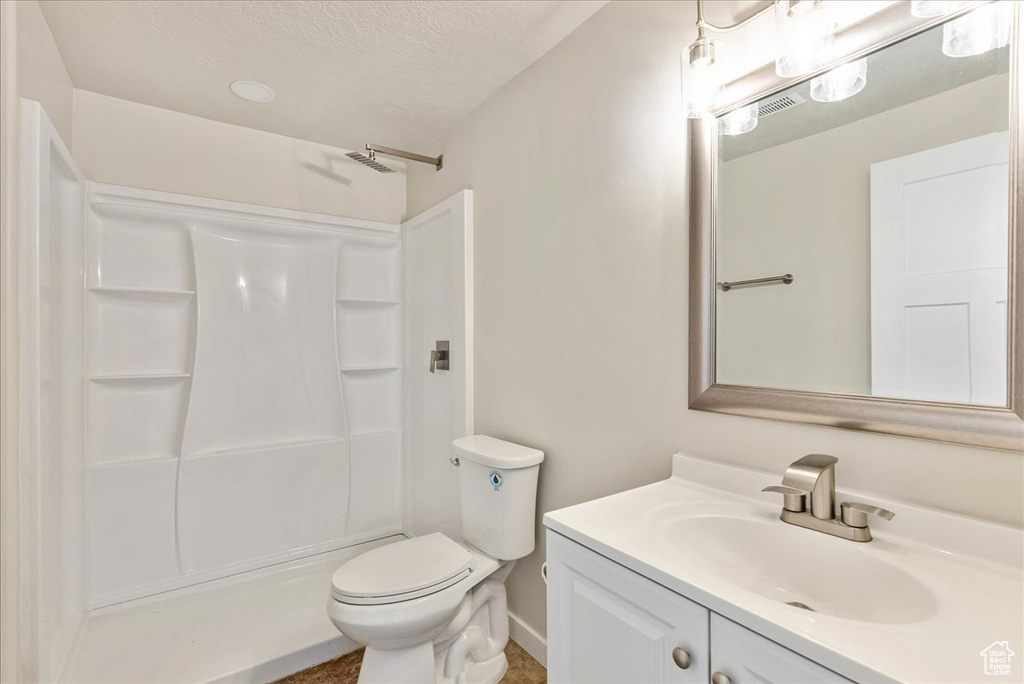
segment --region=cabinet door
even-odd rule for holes
[[[784,647],[717,614],[711,614],[711,673],[723,675],[728,679],[720,679],[714,684],[854,684],[853,682],[818,664]]]
[[[547,531],[548,590],[548,677],[552,684],[706,683],[709,679],[709,612],[703,607],[554,532]]]

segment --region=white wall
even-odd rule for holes
[[[84,176],[92,181],[346,217],[397,223],[403,218],[405,207],[405,173],[380,174],[344,156],[347,150],[202,118],[77,89],[74,93],[75,158]]]
[[[674,450],[777,473],[805,453],[826,452],[840,457],[839,477],[844,486],[868,490],[924,505],[1021,526],[1024,459],[1015,454],[687,410],[687,172],[686,123],[680,113],[680,54],[694,37],[694,3],[612,2],[427,149],[445,154],[445,170],[410,169],[407,209],[412,216],[463,187],[475,192],[476,431],[544,449],[548,456],[541,470],[539,508],[547,511],[664,478]],[[545,597],[539,573],[544,545],[518,565],[509,581],[511,609],[539,632],[545,632]],[[769,16],[750,25],[750,32],[726,35],[721,49],[732,69],[747,70],[771,59],[772,22]],[[856,3],[858,11],[879,3]]]
[[[0,604],[6,607],[18,606],[22,598],[20,568],[22,561],[19,539],[19,502],[20,480],[18,450],[19,387],[18,380],[18,256],[17,221],[21,207],[18,202],[19,180],[18,176],[20,121],[20,97],[35,99],[44,105],[63,136],[70,143],[72,123],[72,85],[36,0],[0,3],[0,172],[0,408],[0,566]],[[22,663],[22,630],[36,630],[38,616],[15,609],[0,610],[0,682],[30,681],[36,674],[33,663]]]
[[[1008,75],[990,77],[820,133],[722,163],[719,184],[719,220],[716,243],[719,280],[736,280],[790,272],[797,276],[791,285],[718,292],[716,312],[716,369],[718,382],[802,390],[871,394],[870,207],[870,166],[876,163],[1008,128]],[[795,170],[800,182],[779,185],[778,169]]]
[[[20,179],[20,241],[18,268],[19,300],[24,308],[19,321],[19,447],[21,500],[20,597],[23,620],[22,650],[28,659],[23,674],[27,680],[53,681],[64,663],[85,608],[86,568],[84,502],[86,474],[81,462],[85,449],[83,368],[85,337],[78,323],[84,319],[82,282],[83,244],[83,181],[76,173],[69,155],[38,103],[25,101],[21,109],[23,173]]]

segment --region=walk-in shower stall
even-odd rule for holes
[[[164,681],[267,680],[340,653],[349,647],[324,615],[331,570],[370,545],[433,529],[459,534],[455,470],[448,465],[451,441],[472,430],[471,196],[468,190],[400,226],[93,183],[83,177],[37,103],[23,103],[23,167],[20,300],[21,463],[24,475],[22,546],[26,648],[43,681]],[[430,372],[431,353],[441,341],[449,343],[449,370]]]

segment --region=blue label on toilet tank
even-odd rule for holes
[[[489,479],[495,491],[499,491],[503,483],[503,476],[499,472],[495,471],[491,471],[489,474]]]

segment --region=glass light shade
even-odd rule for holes
[[[839,66],[811,80],[810,89],[810,94],[813,99],[820,102],[837,102],[848,98],[858,93],[865,87],[867,78],[867,59],[859,59]]]
[[[1013,3],[1003,0],[983,5],[966,15],[943,25],[943,53],[951,57],[966,57],[978,55],[1008,45],[1010,41],[1013,16]]]
[[[701,118],[710,114],[711,110],[719,95],[721,88],[721,81],[718,75],[718,70],[715,65],[701,66],[690,66],[688,56],[685,52],[682,56],[682,99],[684,112],[687,118]]]
[[[911,12],[914,16],[922,18],[941,16],[952,12],[967,4],[967,0],[911,0]]]
[[[758,103],[753,104],[742,107],[732,111],[719,119],[719,133],[723,135],[728,135],[732,136],[739,135],[746,133],[756,128],[758,121]]]
[[[829,7],[824,3],[815,3],[811,0],[795,3],[791,0],[775,0],[776,46],[776,73],[783,77],[799,76],[815,71],[833,60],[835,26]]]

